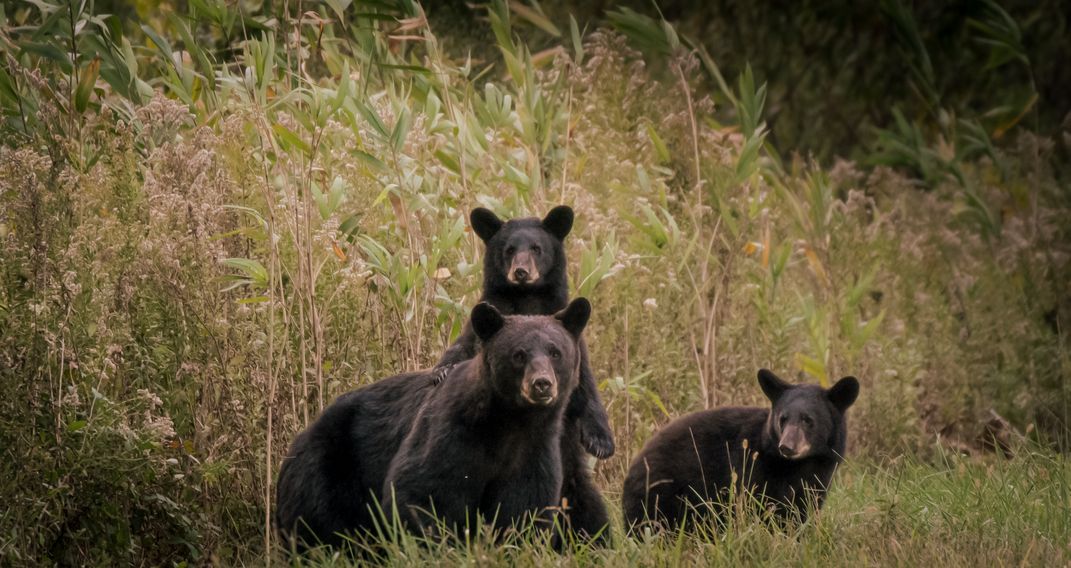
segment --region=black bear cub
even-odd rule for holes
[[[276,525],[281,537],[303,549],[320,543],[338,545],[345,536],[374,533],[382,511],[397,511],[406,527],[419,531],[433,523],[426,510],[455,528],[480,515],[502,528],[529,518],[548,519],[552,508],[558,505],[562,471],[559,440],[564,409],[576,385],[581,333],[590,316],[590,304],[582,297],[554,316],[504,316],[492,306],[482,302],[473,311],[470,324],[481,345],[476,357],[453,367],[443,385],[434,386],[430,371],[396,375],[339,397],[310,427],[296,438],[280,470],[277,491]]]
[[[505,314],[549,315],[564,308],[568,301],[567,261],[563,241],[573,228],[574,214],[569,206],[557,206],[543,218],[521,218],[504,221],[485,208],[475,208],[470,215],[471,226],[485,244],[482,301],[489,303]],[[609,540],[609,517],[603,500],[592,480],[585,462],[587,452],[601,459],[612,456],[615,448],[607,414],[600,398],[590,365],[586,345],[581,343],[579,385],[568,402],[561,440],[564,481],[561,495],[567,510],[566,527],[582,538],[597,537],[602,544]],[[474,356],[476,341],[471,324],[466,326],[460,337],[447,350],[437,365],[441,377],[449,367]]]
[[[820,507],[835,470],[845,452],[846,432],[845,410],[857,399],[859,384],[854,377],[842,378],[828,390],[815,385],[790,385],[763,368],[758,374],[759,385],[772,403],[772,408],[739,407],[700,411],[675,420],[657,432],[632,463],[624,484],[622,503],[626,526],[632,532],[646,525],[655,528],[694,528],[698,522],[720,517],[731,494],[745,489],[758,496],[765,507],[773,509],[777,517],[805,520],[812,503]]]

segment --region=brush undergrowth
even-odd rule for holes
[[[1071,394],[1067,314],[1071,312],[1071,201],[1056,164],[1071,135],[1051,140],[1017,125],[997,136],[979,122],[955,122],[934,136],[901,117],[899,130],[876,133],[879,160],[824,165],[774,151],[764,119],[767,88],[750,71],[724,78],[713,58],[668,24],[633,14],[610,29],[582,30],[575,21],[553,22],[534,5],[494,2],[483,11],[498,54],[484,61],[447,55],[419,5],[408,1],[293,3],[254,7],[212,0],[124,5],[40,2],[0,7],[0,333],[0,497],[0,558],[11,563],[243,563],[281,557],[270,528],[274,476],[287,445],[336,395],[388,375],[430,364],[457,333],[479,292],[480,245],[463,220],[479,204],[506,216],[540,215],[561,202],[576,208],[578,223],[568,241],[574,293],[590,297],[596,309],[587,337],[620,450],[595,471],[613,507],[630,458],[662,423],[689,410],[718,405],[762,403],[753,375],[760,366],[824,384],[850,373],[861,379],[863,395],[851,413],[853,462],[839,476],[824,515],[800,534],[774,533],[746,521],[710,538],[620,539],[614,549],[559,556],[538,545],[423,546],[403,537],[389,555],[390,563],[667,564],[715,559],[753,563],[917,563],[948,558],[1067,562],[1068,468],[1065,457]],[[1018,453],[1011,459],[954,456],[945,448],[975,453],[992,436]],[[532,25],[553,39],[553,48],[533,53],[513,29]],[[991,410],[1007,418],[1012,428],[984,430]]]

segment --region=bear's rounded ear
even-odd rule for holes
[[[504,223],[491,211],[485,208],[480,207],[473,210],[470,214],[470,222],[473,229],[480,238],[485,242],[489,241],[500,230]]]
[[[827,396],[830,401],[836,408],[842,412],[852,405],[858,397],[859,391],[859,384],[857,378],[848,376],[841,379],[830,388],[827,392]]]
[[[580,297],[575,299],[564,309],[556,313],[554,317],[559,320],[569,333],[578,338],[588,322],[591,314],[591,304],[586,298]]]
[[[574,215],[573,210],[568,206],[562,205],[554,208],[545,216],[541,222],[542,227],[547,231],[553,235],[559,240],[564,240],[571,230],[574,219]]]
[[[486,302],[481,302],[474,307],[471,316],[471,324],[474,331],[481,341],[487,341],[490,339],[503,328],[505,324],[505,320],[501,313],[493,306]]]
[[[758,381],[764,393],[770,401],[776,403],[785,391],[793,387],[775,375],[772,371],[765,369],[758,370]]]

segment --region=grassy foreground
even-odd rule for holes
[[[952,567],[959,566],[1065,566],[1071,558],[1071,466],[1066,459],[1043,453],[1024,453],[1013,459],[977,459],[942,453],[932,465],[906,458],[880,464],[849,461],[838,473],[827,502],[820,515],[800,528],[781,532],[756,519],[738,519],[725,532],[694,535],[640,535],[630,539],[622,536],[616,498],[610,499],[614,509],[616,543],[609,549],[576,548],[563,556],[549,550],[544,543],[516,539],[506,546],[494,546],[485,541],[462,546],[418,542],[408,537],[391,541],[382,560],[389,566],[436,565],[479,566],[721,566],[858,566],[881,565]],[[344,557],[314,558],[289,562],[295,565],[322,566],[348,565],[352,562]],[[275,560],[286,562],[285,556],[278,555]]]

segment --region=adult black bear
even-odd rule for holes
[[[391,463],[384,488],[386,509],[396,508],[407,527],[427,529],[437,518],[458,529],[478,512],[486,519],[494,519],[496,528],[505,528],[535,513],[550,521],[551,507],[557,507],[562,480],[560,445],[562,418],[566,405],[575,388],[580,360],[580,335],[590,315],[590,304],[580,297],[556,316],[513,316],[506,319],[490,304],[480,303],[471,315],[471,326],[483,345],[476,358],[460,363],[421,409],[412,429]]]
[[[475,208],[470,215],[471,226],[486,246],[481,301],[489,303],[505,314],[551,314],[563,308],[568,302],[567,262],[563,242],[573,226],[574,213],[567,205],[553,208],[542,220],[534,217],[503,221],[486,208]],[[584,540],[596,536],[601,543],[609,539],[609,517],[605,505],[587,470],[585,450],[601,460],[612,456],[615,448],[607,414],[603,405],[590,367],[586,345],[581,344],[580,381],[568,404],[561,443],[564,477],[562,495],[567,511],[567,526]],[[459,338],[447,350],[437,365],[440,370],[474,356],[475,338],[471,325],[466,325]]]
[[[379,517],[379,504],[390,498],[384,487],[394,487],[394,501],[409,526],[423,522],[414,509],[433,503],[437,513],[452,523],[465,519],[465,512],[493,517],[497,509],[500,526],[558,503],[561,481],[560,428],[566,402],[576,386],[580,351],[580,334],[590,315],[590,304],[582,297],[554,316],[505,317],[485,302],[473,309],[472,326],[482,346],[476,357],[452,368],[445,384],[434,387],[430,372],[396,375],[339,397],[308,429],[296,438],[279,472],[276,525],[284,541],[293,538],[300,549],[319,543],[339,545],[345,535],[372,532]]]
[[[780,517],[805,520],[811,503],[821,506],[835,469],[842,459],[846,441],[845,411],[856,399],[860,386],[854,377],[844,377],[827,390],[815,385],[789,385],[764,368],[758,372],[759,383],[772,404],[772,409],[754,408],[727,408],[697,412],[675,420],[656,433],[632,463],[624,484],[622,503],[626,526],[631,532],[648,523],[657,529],[681,526],[683,518],[689,520],[687,527],[721,512],[731,491],[750,490]]]

